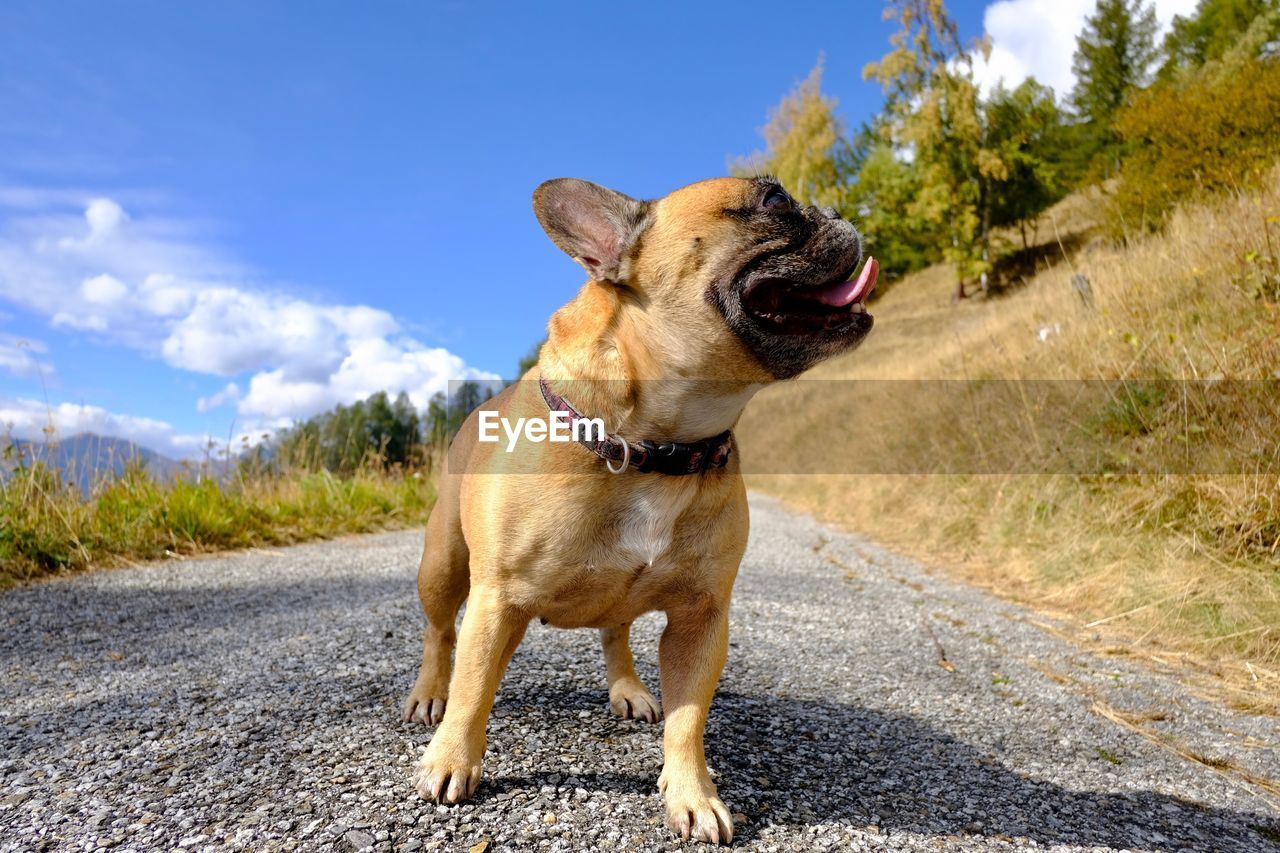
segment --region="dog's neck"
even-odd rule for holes
[[[539,371],[586,416],[603,418],[607,431],[635,440],[694,442],[733,428],[746,405],[761,385],[744,380],[711,379],[669,364],[649,345],[653,337],[639,313],[643,309],[626,303],[613,286],[589,281],[574,299],[551,317],[548,341],[540,352]]]

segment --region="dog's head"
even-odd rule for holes
[[[618,289],[621,298],[641,309],[656,345],[688,371],[754,381],[792,377],[820,361],[859,344],[874,324],[864,305],[879,269],[872,258],[855,278],[863,253],[858,231],[832,210],[799,205],[772,177],[715,179],[692,184],[655,201],[640,201],[579,179],[556,179],[540,185],[533,196],[536,215],[553,242],[583,266],[594,281]]]

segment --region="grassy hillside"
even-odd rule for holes
[[[1098,236],[1099,192],[1071,197],[1047,213],[1037,226],[1038,250],[1021,255],[1010,290],[951,304],[954,278],[948,269],[933,267],[893,285],[873,307],[877,327],[860,351],[817,368],[803,380],[769,389],[750,407],[739,432],[746,461],[773,453],[774,461],[749,478],[751,486],[869,535],[1004,595],[1069,619],[1079,639],[1116,654],[1134,654],[1204,675],[1241,707],[1275,710],[1280,692],[1280,462],[1275,451],[1280,417],[1280,172],[1258,192],[1179,210],[1164,233],[1119,245]],[[965,388],[988,387],[981,380],[1153,379],[1161,382],[1162,394],[1111,400],[1089,398],[1046,413],[1035,404],[985,406],[976,420],[922,403],[921,380],[950,380]],[[1107,463],[1080,468],[999,466],[980,474],[954,463],[974,448],[994,448],[1009,459],[1030,441],[1039,441],[1048,424],[1054,453],[1071,460],[1073,436],[1101,447]],[[821,459],[836,473],[777,473],[821,470],[812,463],[777,461],[778,447],[798,459]],[[1087,307],[1071,284],[1078,272],[1091,282],[1093,309]],[[1190,395],[1167,394],[1183,380],[1201,380]],[[955,474],[925,474],[932,460]],[[1006,388],[1042,388],[1046,383],[1004,383]],[[833,380],[913,380],[897,384]],[[849,459],[873,459],[874,466],[849,465]],[[1192,470],[1205,453],[1212,461]]]

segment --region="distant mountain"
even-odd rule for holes
[[[4,455],[9,458],[0,458],[0,477],[4,476],[20,463],[27,464],[37,461],[59,470],[69,480],[87,492],[94,482],[122,474],[129,462],[140,461],[151,475],[161,481],[171,481],[190,468],[177,461],[127,440],[88,433],[82,433],[62,439],[51,445],[42,440],[6,439],[0,436],[0,452],[9,443],[13,449]]]

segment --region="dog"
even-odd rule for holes
[[[704,754],[703,727],[727,655],[729,598],[748,537],[748,507],[732,430],[753,393],[859,344],[873,327],[864,302],[874,286],[879,265],[870,257],[862,267],[863,247],[858,231],[834,210],[801,205],[772,177],[712,179],[687,186],[655,201],[641,201],[583,180],[556,178],[534,191],[533,211],[552,242],[582,266],[590,277],[575,298],[553,315],[536,366],[482,407],[508,418],[600,418],[607,435],[577,442],[523,442],[513,451],[479,440],[474,411],[454,440],[437,502],[429,518],[417,586],[427,621],[420,672],[404,708],[403,719],[438,726],[415,772],[415,789],[425,799],[452,804],[470,798],[480,783],[488,719],[502,675],[532,618],[561,628],[599,628],[606,666],[610,707],[618,716],[656,723],[664,717],[664,763],[659,779],[668,825],[683,838],[728,844],[734,823],[709,774]],[[661,705],[637,676],[629,646],[629,624],[651,610],[666,613],[659,649]],[[466,601],[460,631],[454,620]]]

